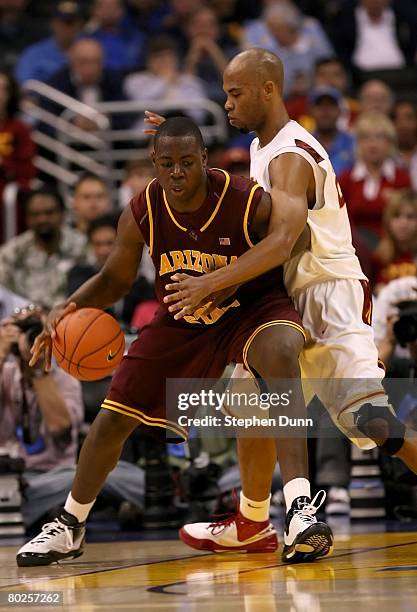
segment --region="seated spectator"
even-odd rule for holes
[[[64,202],[58,193],[47,187],[29,193],[26,204],[27,231],[6,243],[0,250],[0,283],[12,291],[20,294],[31,302],[51,308],[54,304],[65,299],[67,273],[77,260],[82,260],[86,255],[86,238],[76,230],[69,228],[64,224],[65,214]]]
[[[75,185],[71,205],[73,216],[74,226],[83,234],[87,234],[90,223],[98,217],[111,212],[113,207],[109,188],[105,180],[93,174],[84,173]]]
[[[19,108],[19,94],[17,84],[9,73],[0,70],[0,226],[4,229],[3,202],[3,192],[8,183],[14,183],[18,185],[20,192],[17,205],[22,204],[21,197],[23,193],[29,190],[31,181],[36,175],[33,159],[37,150],[32,140],[30,128],[18,118]],[[18,229],[23,229],[23,216],[18,205]],[[4,240],[0,230],[0,244]]]
[[[154,38],[151,42],[148,50],[145,71],[131,74],[125,79],[124,90],[127,98],[138,101],[161,101],[172,102],[173,110],[178,102],[178,109],[190,116],[197,122],[201,122],[204,117],[204,111],[192,110],[187,110],[187,100],[206,99],[205,87],[202,80],[192,74],[183,73],[180,69],[180,61],[177,46],[173,39],[165,35],[161,35]],[[136,125],[137,130],[143,130],[146,125],[143,121],[143,116],[141,112],[141,118]]]
[[[186,32],[188,39],[188,51],[186,56],[184,69],[187,73],[203,80],[208,98],[220,104],[224,103],[225,97],[222,87],[222,75],[228,61],[238,50],[234,43],[222,31],[215,13],[209,6],[196,9],[190,16],[186,26]]]
[[[124,178],[119,190],[119,207],[124,208],[127,206],[134,195],[139,193],[145,189],[147,185],[155,176],[154,167],[152,161],[148,158],[142,158],[144,159],[132,160],[127,163]]]
[[[36,43],[24,50],[16,66],[15,75],[18,81],[22,84],[31,79],[40,80],[45,82],[68,63],[68,52],[74,41],[80,33],[83,24],[81,9],[77,2],[69,1],[58,2],[50,24],[51,36]]]
[[[168,10],[161,21],[162,30],[178,41],[180,48],[181,55],[186,54],[188,47],[188,37],[186,31],[186,27],[190,18],[193,13],[203,6],[203,0],[168,0]]]
[[[313,80],[314,87],[333,87],[340,92],[341,98],[339,102],[340,114],[338,121],[338,129],[343,130],[349,130],[356,120],[359,110],[359,105],[356,99],[349,96],[349,78],[346,70],[341,61],[335,57],[329,57],[318,60],[315,65]],[[301,96],[292,97],[286,101],[286,108],[291,118],[297,121],[308,130],[312,132],[315,130],[314,120],[311,115],[310,103],[309,96],[306,94]]]
[[[228,171],[233,174],[250,178],[250,156],[249,151],[245,148],[235,147],[231,147],[224,152],[220,167]]]
[[[126,24],[131,28],[139,28],[144,31],[147,35],[163,31],[163,21],[169,13],[169,7],[165,2],[163,3],[158,0],[126,0],[126,14],[122,22]]]
[[[2,59],[2,67],[9,71],[13,71],[14,67],[18,60],[23,50],[42,38],[48,33],[43,20],[28,14],[26,7],[28,0],[1,0],[0,5],[0,56]]]
[[[75,472],[79,433],[83,418],[83,407],[80,382],[67,374],[62,369],[54,367],[46,374],[42,361],[34,367],[29,367],[30,353],[30,342],[26,333],[18,327],[19,323],[30,316],[40,319],[40,315],[26,310],[10,319],[0,321],[0,415],[1,421],[0,442],[3,448],[17,448],[25,463],[23,477],[27,484],[22,509],[25,524],[28,529],[43,516],[64,504],[71,487]],[[102,493],[109,495],[119,504],[125,500],[139,507],[143,505],[144,495],[144,472],[135,465],[120,461],[107,478]]]
[[[103,50],[98,42],[89,38],[82,38],[74,43],[69,51],[69,65],[56,73],[48,80],[48,84],[58,90],[92,107],[101,102],[118,101],[125,99],[123,92],[121,75],[104,67]],[[79,128],[88,131],[94,131],[98,128],[94,120],[81,116],[76,116],[72,122]],[[110,117],[112,129],[121,129],[129,127],[131,119],[125,115],[114,115]],[[47,110],[58,116],[64,111],[63,107],[52,102],[44,100],[42,105]]]
[[[243,34],[243,44],[246,48],[251,47],[260,47],[265,48],[277,54],[283,62],[285,71],[284,96],[288,97],[306,92],[311,84],[314,72],[315,64],[319,59],[333,55],[333,50],[323,30],[315,20],[304,21],[303,16],[292,2],[282,1],[268,4],[262,14],[262,19],[249,26]]]
[[[0,320],[10,317],[16,309],[23,308],[28,302],[28,300],[12,292],[2,285],[0,285]]]
[[[413,102],[404,100],[396,103],[393,113],[393,119],[397,134],[398,152],[397,160],[401,166],[406,168],[409,172],[413,188],[417,191],[417,105]]]
[[[349,214],[352,223],[360,232],[369,245],[374,248],[381,234],[382,228],[382,216],[386,203],[387,197],[392,190],[411,187],[410,178],[407,172],[395,163],[395,146],[396,138],[395,129],[391,121],[384,115],[376,113],[367,113],[361,115],[357,121],[355,130],[357,141],[357,161],[351,170],[343,173],[339,179],[342,190],[346,200]]]
[[[89,245],[93,256],[93,264],[85,263],[78,263],[68,271],[67,297],[71,295],[86,281],[99,271],[104,265],[112,250],[116,237],[119,214],[108,214],[96,218],[91,221],[87,232]],[[130,327],[134,311],[138,304],[151,301],[153,306],[157,304],[154,297],[153,285],[142,276],[138,277],[126,296],[107,311],[127,327]]]
[[[91,20],[86,29],[90,36],[99,42],[104,50],[104,63],[107,68],[126,71],[142,67],[144,63],[145,35],[137,26],[131,25],[125,20],[126,11],[122,0],[94,0],[91,9]]]
[[[391,194],[384,210],[383,217],[383,235],[374,253],[373,259],[374,269],[374,292],[378,293],[381,288],[392,280],[406,276],[417,275],[417,193],[409,190],[401,190]]]
[[[382,288],[374,301],[372,326],[374,331],[375,342],[378,349],[379,357],[387,368],[388,373],[392,372],[408,377],[410,373],[408,368],[413,365],[417,356],[416,343],[409,343],[404,346],[400,345],[394,333],[394,323],[399,319],[399,303],[417,300],[417,277],[413,275],[400,278],[390,282]]]
[[[398,9],[398,3],[394,3],[389,0],[359,0],[354,3],[345,3],[335,23],[333,40],[339,55],[345,62],[362,71],[397,69],[413,63],[416,49],[415,24],[403,13]]]
[[[311,111],[316,127],[314,135],[327,151],[336,174],[339,175],[343,172],[352,168],[355,157],[355,141],[352,135],[345,131],[340,130],[337,126],[341,111],[342,94],[332,86],[323,86],[312,91],[311,98]]]
[[[373,79],[365,82],[359,90],[359,109],[361,113],[369,113],[373,112],[382,113],[388,116],[391,114],[394,103],[394,94],[390,87],[380,80]]]

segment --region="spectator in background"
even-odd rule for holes
[[[4,287],[5,286],[0,285],[0,321],[11,316],[16,309],[22,308],[28,304],[28,300],[16,294]],[[1,356],[0,359],[1,362]]]
[[[69,228],[64,224],[65,214],[64,202],[58,193],[47,187],[30,192],[26,204],[27,231],[6,243],[0,250],[0,283],[12,291],[21,295],[33,303],[43,305],[49,309],[56,303],[65,299],[67,273],[77,260],[82,260],[86,255],[86,238],[76,230]]]
[[[319,24],[314,20],[315,27],[310,26],[311,22],[305,22],[302,15],[293,3],[280,1],[268,4],[262,14],[262,19],[247,27],[243,34],[243,47],[260,47],[265,48],[277,54],[283,62],[286,77],[284,87],[284,93],[285,97],[304,94],[311,84],[315,65],[319,59],[333,55],[332,48]]]
[[[223,155],[220,167],[228,171],[233,174],[250,178],[250,156],[249,151],[245,148],[233,147],[226,150]]]
[[[176,39],[179,44],[181,56],[187,52],[188,46],[188,37],[186,31],[186,27],[191,16],[194,12],[203,6],[203,0],[169,0],[168,5],[168,12],[162,20],[162,30]]]
[[[131,28],[135,28],[143,30],[147,35],[163,31],[163,22],[169,12],[169,8],[165,2],[160,2],[160,0],[125,0],[126,10],[126,14],[122,22],[126,24]]]
[[[404,100],[396,103],[393,113],[393,119],[397,134],[398,150],[398,161],[400,165],[408,169],[413,187],[417,191],[417,105],[411,101]]]
[[[104,67],[103,50],[101,45],[95,39],[83,38],[74,43],[69,51],[69,65],[55,74],[47,83],[62,92],[92,107],[101,102],[119,101],[124,99],[121,75]],[[76,116],[73,120],[74,124],[81,129],[88,131],[96,131],[97,125],[94,120],[81,116]],[[131,119],[125,115],[115,115],[110,117],[112,129],[121,129],[129,127]],[[50,101],[43,100],[43,107],[57,116],[61,114],[63,107]]]
[[[382,113],[388,116],[391,114],[394,103],[394,94],[390,87],[382,81],[376,79],[365,82],[359,90],[359,105],[361,113],[369,113],[373,112]]]
[[[1,421],[0,442],[3,448],[18,448],[19,455],[24,459],[25,465],[23,476],[27,484],[22,510],[26,527],[30,528],[35,522],[64,503],[74,477],[80,428],[84,417],[80,382],[55,366],[46,374],[43,362],[32,368],[28,365],[30,357],[30,345],[26,335],[16,324],[20,320],[34,316],[41,317],[30,310],[23,310],[20,314],[0,322],[0,413]],[[144,472],[136,466],[120,460],[107,478],[102,493],[109,495],[120,504],[124,499],[139,507],[143,505],[144,493]],[[12,354],[12,344],[17,345],[18,355]]]
[[[349,78],[346,70],[341,61],[335,57],[329,57],[318,60],[315,66],[313,80],[313,85],[317,88],[330,86],[338,90],[341,94],[341,98],[339,102],[340,112],[338,123],[338,129],[343,130],[349,130],[356,119],[359,111],[359,106],[357,101],[349,96]],[[310,132],[313,132],[315,128],[313,116],[311,116],[310,101],[308,94],[294,97],[286,101],[287,110],[291,118],[297,121]]]
[[[119,207],[124,208],[127,206],[134,195],[139,193],[145,189],[147,185],[155,176],[154,167],[152,162],[148,157],[136,160],[132,160],[127,163],[125,171],[125,175],[119,190]]]
[[[138,101],[162,101],[172,103],[173,110],[178,103],[177,109],[193,118],[196,122],[201,122],[204,118],[204,111],[194,110],[187,110],[187,100],[201,100],[207,98],[203,81],[194,75],[181,72],[179,55],[175,40],[166,35],[159,35],[152,40],[148,50],[145,71],[131,74],[125,79],[124,90],[127,98]],[[147,126],[143,121],[143,113],[140,113],[141,118],[136,125],[137,130],[142,130]]]
[[[353,136],[349,133],[338,129],[338,122],[341,112],[342,95],[336,88],[329,86],[325,86],[315,89],[311,94],[311,112],[316,125],[314,135],[327,151],[336,174],[339,175],[343,172],[352,168],[355,158],[355,141]]]
[[[415,275],[398,278],[390,282],[382,288],[374,302],[372,325],[374,332],[375,342],[378,349],[379,358],[386,365],[388,373],[409,377],[410,373],[409,368],[413,360],[415,370],[415,357],[412,359],[412,353],[416,354],[416,342],[409,344],[404,347],[400,346],[396,338],[393,330],[393,326],[399,315],[398,304],[402,302],[417,300],[417,279]]]
[[[378,293],[381,288],[392,280],[406,276],[417,276],[417,193],[410,190],[401,190],[392,193],[384,210],[383,217],[383,232],[382,237],[375,250],[373,258],[374,270],[374,292]]]
[[[225,95],[222,88],[222,75],[228,61],[238,50],[234,43],[223,32],[214,11],[209,6],[204,6],[195,10],[190,16],[186,26],[186,31],[188,39],[188,51],[186,56],[184,69],[187,73],[203,80],[208,98],[223,105],[225,99]]]
[[[410,179],[408,174],[405,170],[398,167],[394,160],[395,154],[396,135],[394,126],[388,117],[379,113],[365,113],[358,118],[355,129],[357,141],[357,160],[352,170],[343,173],[339,179],[341,187],[347,203],[349,215],[352,223],[361,233],[370,246],[374,248],[381,234],[382,228],[382,214],[386,205],[387,197],[393,190],[411,187]]]
[[[67,296],[71,295],[86,281],[99,271],[104,265],[112,250],[116,237],[119,214],[106,214],[91,221],[87,232],[89,245],[93,256],[93,264],[80,263],[71,268],[68,273]],[[139,303],[143,303],[151,300],[154,307],[156,305],[153,286],[140,274],[126,296],[107,311],[126,326],[130,326],[135,309]],[[153,315],[154,309],[150,314]]]
[[[23,51],[16,66],[15,75],[21,85],[30,79],[34,79],[46,82],[59,70],[68,63],[68,51],[81,32],[83,22],[80,5],[76,2],[70,1],[58,2],[50,23],[51,36],[34,44]]]
[[[126,11],[122,0],[94,0],[91,11],[91,20],[86,29],[89,35],[100,43],[104,50],[104,65],[108,68],[125,71],[143,67],[145,58],[144,53],[146,38],[144,33],[136,26],[130,25],[126,18]]]
[[[336,20],[333,39],[339,56],[348,64],[362,71],[398,69],[414,62],[416,47],[415,23],[405,13],[400,11],[397,3],[393,3],[389,0],[360,0],[354,3],[345,3]]]
[[[44,37],[48,33],[43,20],[29,15],[26,10],[27,0],[0,0],[0,54],[2,67],[12,72],[23,50]]]
[[[80,177],[74,188],[73,197],[71,204],[74,224],[78,231],[83,234],[87,234],[90,223],[95,219],[112,211],[112,205],[110,191],[108,186],[105,180],[93,174],[86,173]]]
[[[34,166],[34,159],[36,148],[32,140],[30,128],[18,118],[19,108],[19,93],[17,84],[9,73],[0,70],[0,226],[4,227],[3,192],[8,183],[16,183],[20,191],[18,198],[18,229],[22,230],[24,219],[21,211],[23,193],[29,190],[31,181],[36,175],[36,170]],[[0,244],[4,238],[0,229]]]

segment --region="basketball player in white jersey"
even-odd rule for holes
[[[310,340],[300,358],[302,375],[309,380],[312,395],[317,394],[338,428],[360,447],[366,449],[378,446],[383,453],[400,458],[417,473],[417,440],[414,433],[397,419],[381,384],[385,372],[379,363],[370,322],[372,305],[370,291],[351,242],[351,233],[345,202],[326,151],[314,137],[294,121],[290,121],[282,99],[283,69],[279,57],[262,49],[251,49],[235,56],[224,72],[224,89],[227,95],[226,109],[231,124],[244,132],[255,132],[257,136],[251,144],[251,175],[271,196],[280,213],[281,235],[270,235],[232,265],[198,278],[191,278],[184,274],[174,275],[172,307],[179,317],[192,311],[215,293],[243,283],[277,265],[284,264],[286,286],[301,316]],[[303,533],[315,519],[308,480],[299,478],[286,484],[284,490],[287,512],[283,561],[309,561],[312,551],[303,545]],[[213,550],[213,540],[223,544],[229,542],[232,551],[239,527],[230,521],[224,529],[205,523],[186,525],[182,531],[185,541],[197,548]],[[311,234],[311,247],[285,264],[288,249],[286,232],[299,224],[299,234],[303,229],[306,215]],[[245,456],[245,447],[239,450],[240,465],[250,464],[254,479],[269,479],[272,475],[256,468],[256,457],[265,453],[267,445],[276,444],[272,439],[253,440],[249,456]],[[240,512],[245,515],[245,505],[257,508],[260,516],[269,511],[269,500],[241,499]],[[250,375],[238,365],[233,377],[242,378]],[[148,123],[154,123],[155,116],[149,115]]]

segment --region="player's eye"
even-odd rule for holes
[[[168,168],[172,166],[171,162],[161,162],[160,165],[165,168]]]
[[[192,165],[192,162],[188,161],[184,161],[183,164],[186,167],[188,167]]]

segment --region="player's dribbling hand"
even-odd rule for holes
[[[217,308],[234,295],[240,286],[241,285],[234,285],[236,286],[226,288],[213,293],[207,297],[208,302],[203,306],[203,314],[209,315]]]
[[[145,134],[151,135],[155,135],[158,127],[165,121],[165,117],[151,111],[144,111],[145,117],[144,122],[150,124],[148,125],[155,126],[143,130]]]
[[[172,283],[165,286],[165,290],[175,292],[164,297],[164,303],[171,303],[168,309],[171,313],[176,312],[173,319],[178,320],[184,316],[192,314],[197,308],[207,304],[207,298],[212,292],[211,284],[208,278],[210,275],[208,274],[196,277],[181,273],[177,273],[171,277]]]
[[[56,306],[51,310],[46,319],[43,330],[35,339],[30,351],[32,356],[28,365],[32,367],[37,363],[43,353],[44,353],[45,363],[45,371],[50,371],[51,367],[52,353],[52,343],[56,333],[56,327],[61,320],[69,313],[75,311],[77,307],[74,301],[67,304],[60,304]]]

